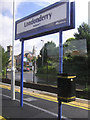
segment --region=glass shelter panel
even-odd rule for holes
[[[84,39],[80,39],[82,40],[75,40],[69,41],[68,39],[68,41],[64,43],[64,48],[63,46],[64,52],[64,60],[63,58],[64,62],[64,67],[63,65],[64,69],[64,72],[72,75],[76,75],[76,84],[78,89],[81,88],[85,88],[88,82],[88,63],[87,48],[87,41]]]

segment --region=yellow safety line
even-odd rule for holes
[[[24,94],[29,95],[40,98],[51,101],[59,103],[58,102],[56,97],[56,99],[52,99],[52,97],[49,97],[49,98],[43,95],[40,95],[36,93],[32,94],[33,93],[28,94],[27,92],[24,92]],[[81,106],[77,105],[77,101],[74,105],[72,102],[68,103],[63,102],[61,103],[67,105],[71,106],[76,107],[87,110],[90,110],[88,107],[84,107],[88,105],[87,104],[83,104],[83,106]],[[74,102],[75,102],[75,101],[74,100]]]
[[[49,96],[49,97],[46,95],[42,95],[38,93],[30,92],[24,90],[23,93],[23,94],[30,95],[35,97],[40,98],[51,101],[58,103],[57,98],[58,97],[53,97]],[[74,101],[69,103],[62,102],[62,104],[68,105],[71,106],[76,107],[87,110],[90,110],[90,107],[89,109],[87,104],[84,104]],[[1,88],[5,88],[6,89],[11,90],[11,87],[9,86],[4,85],[0,85]],[[20,90],[16,88],[15,91],[20,93]],[[79,105],[83,104],[82,105],[82,106]],[[86,108],[86,106],[87,106],[87,107]]]
[[[79,108],[87,110],[90,110],[87,106],[85,109],[85,107],[77,105],[77,102],[76,104],[68,103],[63,103],[63,104],[76,107]]]
[[[7,120],[5,118],[0,115],[0,120]]]

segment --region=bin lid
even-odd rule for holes
[[[66,73],[61,73],[63,74],[59,74],[58,73],[57,78],[67,78],[69,79],[72,78],[70,79],[75,78],[77,77],[74,75],[70,75]]]

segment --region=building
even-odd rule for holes
[[[10,45],[6,47],[8,48],[7,49],[9,60],[10,61],[8,65],[8,68],[12,68],[12,46]],[[14,56],[14,65],[16,68],[16,60]]]
[[[35,57],[35,49],[34,46],[32,52],[28,51],[25,51],[24,54],[24,66],[32,66],[32,62],[34,57]],[[8,65],[8,68],[12,68],[12,46],[10,45],[11,46],[7,46],[7,49],[9,60],[10,61]],[[14,56],[14,64],[15,68],[21,66],[21,54],[20,54],[16,56]]]
[[[29,52],[30,51],[25,51],[24,54],[24,65],[27,66],[31,66],[32,64],[33,57],[33,53]],[[15,55],[16,62],[16,66],[22,65],[21,64],[21,54],[20,54],[16,56]]]

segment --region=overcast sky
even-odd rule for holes
[[[12,10],[13,4],[13,0],[0,0],[0,45],[2,45],[6,51],[6,46],[11,45],[12,45],[12,32],[13,14]],[[15,2],[15,21],[22,18],[35,12],[47,6],[48,6],[53,3],[57,2],[59,0],[14,0]],[[90,0],[75,0],[75,4],[76,8],[75,13],[76,11],[75,18],[76,24],[75,29],[71,30],[70,30],[63,32],[63,42],[65,42],[65,40],[71,37],[73,37],[73,34],[78,31],[77,30],[78,26],[82,24],[83,22],[88,23],[88,3]],[[57,33],[54,34],[45,36],[41,37],[40,37],[26,41],[25,42],[25,51],[32,51],[33,46],[35,46],[38,53],[41,48],[43,44],[41,41],[43,39],[45,44],[47,41],[54,41],[56,44],[57,46],[59,43],[59,34]],[[21,51],[21,44],[19,40],[18,40],[14,42],[15,50],[15,55],[19,54]]]

